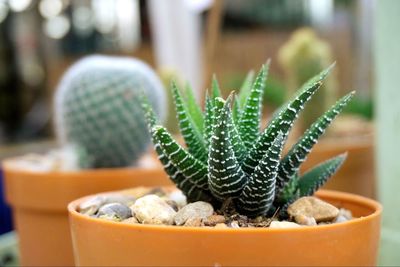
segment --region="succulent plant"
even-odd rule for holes
[[[279,51],[278,56],[279,62],[283,68],[287,83],[290,95],[300,86],[317,73],[328,67],[333,58],[331,46],[326,42],[320,39],[312,29],[308,28],[301,28],[293,33],[289,41],[285,43]],[[337,93],[337,80],[334,72],[325,81],[322,89],[318,91],[303,112],[301,125],[303,130],[306,129],[318,118],[319,114],[326,110],[333,103]]]
[[[345,159],[345,153],[320,164],[303,175],[299,176],[299,167],[330,123],[338,115],[353,96],[354,92],[343,97],[320,117],[316,121],[293,146],[285,156],[281,156],[283,147],[294,122],[305,105],[319,88],[334,65],[323,71],[303,85],[296,94],[294,98],[280,108],[273,116],[264,130],[260,133],[262,100],[269,64],[268,62],[259,72],[252,86],[240,92],[238,96],[232,94],[225,100],[221,97],[217,80],[213,79],[211,95],[206,95],[204,113],[193,100],[183,101],[183,97],[176,85],[171,84],[181,133],[186,144],[187,150],[176,142],[164,127],[159,124],[150,106],[143,101],[155,149],[166,172],[174,183],[184,192],[190,202],[201,200],[221,205],[227,201],[231,202],[239,213],[249,216],[265,215],[279,208],[284,211],[288,204],[302,196],[311,195],[337,171]],[[196,109],[188,107],[197,105]]]
[[[103,56],[89,56],[79,61],[70,68],[61,80],[55,95],[55,121],[57,134],[62,144],[72,144],[80,157],[80,168],[89,168],[122,167],[132,165],[146,150],[151,142],[140,101],[140,95],[143,90],[158,116],[165,115],[166,104],[165,93],[161,83],[151,68],[139,59]]]

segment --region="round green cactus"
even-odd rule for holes
[[[333,60],[332,49],[328,43],[320,39],[312,29],[308,28],[301,28],[293,33],[289,41],[284,44],[280,50],[278,56],[279,61],[284,70],[289,91],[288,95],[292,95],[301,85],[305,83],[317,73],[328,67]],[[318,117],[321,114],[333,103],[337,93],[337,81],[334,72],[326,80],[322,90],[318,91],[305,109],[302,118],[302,126],[303,130],[307,129]]]
[[[72,144],[78,148],[77,150],[81,158],[80,167],[85,168],[107,168],[128,166],[134,163],[146,150],[150,142],[150,136],[147,131],[146,124],[140,101],[142,92],[146,95],[157,114],[163,117],[166,107],[165,92],[160,81],[154,72],[148,65],[137,59],[105,56],[89,56],[76,63],[66,72],[57,89],[55,96],[55,123],[58,136],[62,144]]]

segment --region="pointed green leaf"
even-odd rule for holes
[[[187,197],[189,202],[198,201],[206,201],[210,202],[213,199],[208,190],[204,190],[200,188],[194,183],[183,175],[172,162],[165,154],[160,145],[160,141],[158,138],[157,127],[153,127],[154,130],[152,136],[155,150],[158,155],[158,158],[163,166],[165,171],[170,178],[175,184]]]
[[[195,158],[178,144],[171,136],[164,127],[160,126],[155,126],[153,129],[155,137],[159,140],[159,144],[164,154],[185,177],[198,187],[206,190],[208,189],[207,180],[207,166]]]
[[[228,124],[229,138],[230,139],[233,149],[234,153],[239,163],[240,164],[241,164],[247,154],[247,150],[240,136],[237,128],[232,117],[232,113],[230,108],[233,96],[234,96],[232,92],[226,101],[224,108],[228,114],[226,118],[227,126]]]
[[[175,107],[177,115],[180,130],[183,137],[190,153],[197,159],[203,162],[206,162],[207,154],[204,142],[201,134],[195,125],[185,106],[178,88],[175,83],[172,83],[172,93],[175,104]]]
[[[279,164],[280,157],[284,142],[283,135],[279,134],[270,147],[253,173],[248,180],[247,184],[244,188],[238,200],[238,207],[241,212],[247,215],[253,216],[264,215],[266,214],[273,203],[275,195],[275,181]]]
[[[206,149],[208,152],[210,141],[210,140],[212,133],[212,126],[214,122],[214,101],[209,97],[208,92],[206,92],[204,118],[204,129],[203,138],[205,143]]]
[[[237,125],[240,119],[241,114],[241,110],[238,98],[235,96],[234,95],[234,100],[233,104],[232,113],[233,122]]]
[[[246,100],[250,94],[254,77],[255,74],[253,70],[252,70],[247,73],[247,74],[244,81],[243,82],[239,92],[239,98],[238,96],[239,106],[241,108],[243,108],[245,104]]]
[[[347,152],[324,162],[320,164],[311,170],[306,173],[300,178],[298,182],[298,186],[300,194],[300,197],[304,196],[308,196],[314,194],[321,186],[325,184],[328,179],[334,175],[339,168],[340,168],[347,156]]]
[[[279,113],[272,119],[258,140],[253,146],[243,164],[243,169],[247,174],[251,174],[256,166],[277,136],[279,132],[283,132],[284,139],[286,139],[292,126],[300,111],[303,110],[305,104],[309,101],[311,97],[318,89],[321,85],[323,80],[330,71],[333,65],[313,78],[299,90],[299,94],[283,108],[281,108]]]
[[[245,174],[242,170],[235,156],[232,144],[231,145],[229,126],[228,120],[230,113],[229,107],[222,98],[218,97],[215,100],[216,123],[214,124],[210,147],[209,151],[208,164],[209,175],[208,179],[209,187],[213,195],[218,199],[222,200],[231,197],[236,197],[240,195],[241,191],[246,184],[247,178]]]
[[[212,80],[212,99],[214,99],[218,97],[222,97],[220,87],[215,74],[214,73]]]
[[[149,131],[151,132],[151,130],[157,123],[157,119],[153,109],[146,95],[142,92],[139,95],[142,109],[146,120]]]
[[[276,190],[278,194],[282,190],[284,186],[299,169],[301,164],[305,161],[312,148],[317,142],[321,135],[325,132],[326,128],[330,125],[334,118],[340,113],[353,97],[355,92],[351,92],[339,100],[313,124],[311,126],[299,140],[291,149],[284,158],[281,162],[278,173]]]
[[[200,107],[196,101],[196,99],[192,88],[189,83],[187,83],[185,92],[187,108],[190,115],[197,128],[200,132],[203,132],[203,127],[204,121],[202,112]]]
[[[266,78],[269,66],[265,66],[263,65],[259,73],[256,78],[250,93],[246,101],[242,111],[238,125],[240,135],[243,141],[246,146],[251,147],[257,139],[259,135],[262,109],[262,101]]]

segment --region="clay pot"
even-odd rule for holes
[[[343,223],[286,229],[252,228],[233,229],[229,228],[203,228],[130,224],[119,223],[91,218],[77,212],[77,208],[87,197],[76,200],[69,204],[70,223],[75,255],[75,261],[78,266],[283,266],[320,266],[324,265],[335,266],[371,266],[376,264],[380,232],[381,205],[372,200],[351,194],[332,191],[319,191],[317,196],[339,207],[350,209],[357,218]]]
[[[348,152],[348,156],[342,167],[339,170],[327,183],[323,188],[328,189],[352,193],[375,199],[376,197],[375,163],[374,158],[374,140],[372,135],[368,135],[357,138],[329,138],[323,139],[315,146],[307,159],[302,165],[301,169],[303,172],[322,162],[347,151]]]
[[[74,264],[70,231],[68,221],[67,203],[75,199],[90,194],[112,190],[119,190],[127,187],[171,185],[169,180],[161,167],[146,168],[107,169],[89,170],[74,172],[51,172],[41,173],[12,168],[12,160],[7,160],[3,164],[6,200],[12,206],[14,225],[18,232],[21,261],[21,265],[40,266],[70,266]]]

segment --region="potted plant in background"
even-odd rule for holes
[[[144,185],[151,186],[170,184],[161,167],[154,163],[150,157],[150,165],[142,161],[150,143],[150,136],[146,129],[146,123],[138,96],[141,91],[145,93],[158,115],[163,116],[166,106],[163,86],[150,67],[137,59],[100,56],[89,56],[73,65],[64,76],[55,94],[54,110],[57,133],[62,148],[43,156],[31,155],[4,160],[3,165],[6,197],[13,210],[14,221],[18,234],[22,265],[32,265],[36,266],[55,265],[68,266],[73,264],[73,255],[66,206],[72,200],[85,195],[110,190],[116,190],[128,187]]]
[[[188,109],[196,103],[184,100],[176,86],[172,88],[180,129],[187,148],[180,146],[164,127],[160,126],[150,107],[144,102],[155,149],[168,176],[185,195],[189,204],[172,197],[173,189],[137,193],[137,189],[119,192],[121,197],[130,198],[130,202],[101,205],[95,200],[102,198],[115,197],[115,192],[81,198],[69,204],[70,223],[74,246],[76,265],[87,266],[201,266],[212,265],[216,266],[315,265],[374,265],[376,261],[380,229],[381,206],[372,200],[353,195],[331,191],[323,191],[310,198],[340,167],[346,156],[340,155],[322,163],[304,174],[299,173],[300,166],[325,130],[351,99],[354,93],[344,96],[314,123],[310,127],[285,156],[281,158],[283,147],[294,122],[306,103],[321,85],[330,68],[322,72],[302,87],[291,101],[278,110],[264,130],[260,133],[262,95],[268,66],[261,69],[250,91],[239,93],[247,95],[243,107],[233,94],[226,100],[220,97],[218,83],[214,79],[211,96],[206,96],[204,113],[198,112],[200,108]]]
[[[373,124],[363,116],[354,112],[365,106],[361,100],[356,98],[354,102],[349,105],[349,110],[353,112],[342,116],[332,124],[325,137],[316,146],[313,152],[302,167],[305,171],[309,169],[321,160],[327,159],[339,153],[348,152],[348,157],[345,164],[332,180],[327,183],[326,188],[359,194],[365,196],[374,198],[376,189],[374,159]],[[302,28],[294,32],[289,41],[280,49],[278,57],[284,72],[288,89],[292,92],[316,73],[327,67],[332,61],[332,49],[329,44],[318,38],[313,30],[309,28]],[[304,111],[301,117],[301,122],[298,126],[298,131],[303,131],[309,127],[319,114],[333,103],[338,91],[338,82],[334,72],[324,83],[323,90],[319,90]]]

